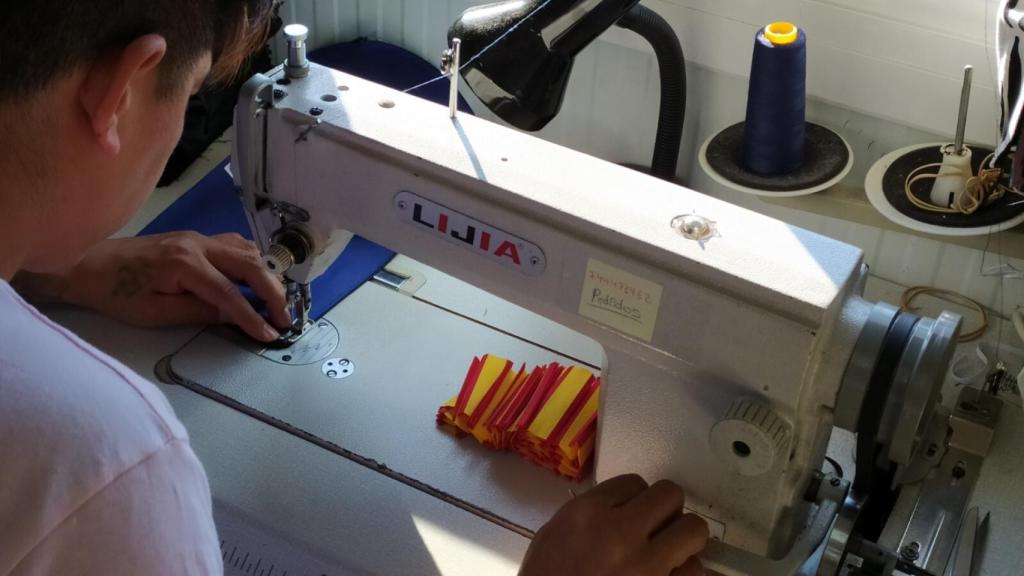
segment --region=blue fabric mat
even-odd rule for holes
[[[139,235],[148,235],[181,230],[192,230],[208,235],[236,232],[251,240],[252,235],[231,178],[224,169],[227,161],[221,164],[144,228]],[[394,252],[360,237],[356,236],[338,259],[319,277],[312,282],[311,289],[313,297],[310,314],[313,319],[320,317],[375,274],[394,257]],[[247,296],[260,309],[252,294],[245,290]]]

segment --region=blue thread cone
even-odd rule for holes
[[[760,28],[755,37],[749,87],[743,147],[743,166],[752,172],[764,175],[780,175],[790,173],[802,165],[804,158],[805,132],[806,53],[806,34],[798,28],[796,40],[788,44],[774,44],[765,37],[765,28]]]

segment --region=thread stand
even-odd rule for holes
[[[878,160],[869,170],[865,179],[865,191],[869,201],[881,214],[898,225],[920,232],[943,236],[977,236],[1006,230],[1024,222],[1024,198],[1015,194],[1008,194],[970,215],[937,213],[917,208],[906,198],[905,185],[907,175],[916,168],[925,164],[943,162],[941,149],[949,143],[936,142],[909,146],[889,153]],[[971,172],[976,174],[982,162],[994,150],[981,146],[972,146]],[[911,192],[919,198],[926,201],[930,200],[931,182],[915,182],[911,187]]]
[[[853,153],[848,143],[837,133],[823,126],[810,122],[806,123],[804,162],[800,167],[791,173],[775,176],[760,175],[747,169],[741,161],[745,122],[740,122],[720,131],[705,142],[699,153],[699,164],[711,178],[723,186],[746,193],[763,196],[785,197],[806,195],[825,190],[840,182],[849,172],[853,164]]]

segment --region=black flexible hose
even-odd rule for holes
[[[662,17],[652,10],[641,5],[636,5],[617,22],[618,26],[633,31],[649,42],[653,48],[659,65],[661,88],[661,101],[656,140],[651,165],[652,174],[663,179],[675,179],[685,114],[687,91],[685,57],[678,38],[671,26]]]

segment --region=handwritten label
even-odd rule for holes
[[[594,259],[589,259],[584,278],[579,307],[579,314],[620,331],[648,342],[652,339],[658,313],[662,291],[662,286]]]

